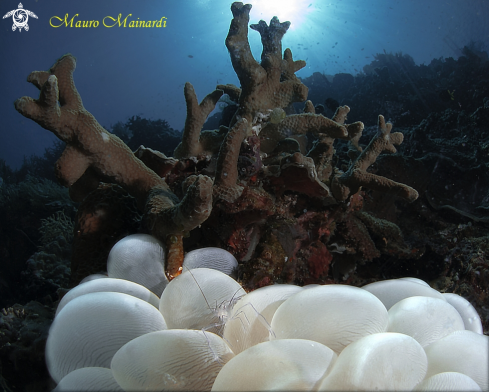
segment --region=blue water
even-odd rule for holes
[[[19,167],[24,157],[33,154],[41,155],[54,141],[54,135],[17,113],[13,105],[14,100],[24,95],[38,97],[38,89],[26,82],[26,78],[33,70],[47,70],[63,53],[72,53],[78,60],[74,79],[86,108],[107,128],[134,115],[155,119],[165,119],[174,129],[182,130],[185,119],[184,83],[188,81],[193,84],[200,99],[213,90],[218,82],[239,84],[232,67],[224,42],[232,18],[229,0],[102,1],[87,0],[82,2],[45,0],[41,1],[26,0],[23,6],[37,15],[38,19],[29,17],[29,31],[12,31],[12,17],[0,20],[0,49],[4,57],[0,65],[0,157],[14,168]],[[408,53],[417,64],[428,63],[434,58],[459,56],[461,48],[471,41],[489,43],[489,26],[484,22],[489,10],[489,1],[441,0],[393,0],[279,1],[252,1],[251,24],[263,19],[268,22],[276,14],[281,21],[290,20],[292,24],[283,41],[283,48],[290,47],[295,59],[305,59],[308,65],[296,74],[304,78],[316,72],[332,75],[341,72],[356,74],[372,61],[376,52]],[[164,17],[166,28],[128,28],[129,21],[160,21]],[[261,48],[259,33],[250,29],[249,38],[254,56],[259,59]],[[104,17],[107,24],[120,14],[122,19],[128,16],[126,27],[103,27]],[[0,15],[17,8],[17,0],[5,0],[0,3]],[[75,27],[77,21],[92,21],[92,27]],[[62,24],[66,14],[69,22],[73,17],[73,28]],[[93,27],[97,20],[99,27]]]

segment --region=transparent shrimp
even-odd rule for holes
[[[266,341],[275,339],[276,336],[271,326],[273,316],[280,305],[291,296],[302,290],[302,288],[297,286],[281,284],[283,285],[273,285],[261,288],[249,293],[238,301],[233,307],[233,311],[226,323],[224,328],[223,337],[236,355],[246,349],[252,346]]]
[[[213,306],[208,301],[204,292],[191,270],[187,269],[193,278],[197,286],[200,291],[208,309],[212,312],[216,321],[202,328],[203,333],[210,332],[215,333],[223,338],[229,346],[233,345],[223,335],[227,324],[231,322],[238,322],[243,331],[247,331],[251,324],[251,317],[254,323],[256,320],[263,325],[271,336],[276,337],[268,321],[257,310],[251,302],[243,302],[244,294],[238,295],[243,290],[240,288],[234,293],[231,298],[217,303]],[[214,354],[214,360],[221,363],[219,356],[214,353],[209,344],[209,348]],[[239,308],[235,307],[239,302]]]

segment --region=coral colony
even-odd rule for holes
[[[184,91],[187,107],[187,116],[181,142],[172,159],[142,146],[134,153],[116,136],[106,131],[84,107],[73,78],[76,62],[71,54],[61,57],[49,71],[33,72],[27,79],[41,90],[39,100],[23,96],[14,105],[19,112],[52,132],[66,144],[66,149],[56,165],[56,174],[61,183],[69,187],[72,199],[82,202],[78,214],[72,274],[73,283],[77,283],[90,273],[105,269],[106,258],[86,257],[87,249],[102,246],[93,242],[94,233],[110,230],[101,223],[114,220],[105,207],[98,207],[99,200],[117,199],[117,215],[133,216],[135,209],[121,202],[121,187],[133,197],[143,214],[142,223],[145,231],[168,245],[167,274],[170,279],[180,272],[184,254],[182,237],[197,228],[200,243],[230,250],[241,261],[247,261],[241,272],[245,286],[253,288],[279,281],[286,282],[311,283],[327,275],[331,258],[330,249],[337,250],[339,258],[364,262],[379,256],[380,252],[370,237],[369,231],[384,231],[392,255],[410,252],[397,227],[361,211],[362,203],[361,188],[368,188],[393,194],[408,201],[414,201],[418,195],[413,188],[366,171],[383,151],[394,152],[403,139],[402,134],[390,132],[392,127],[379,115],[377,134],[363,150],[358,143],[364,123],[346,124],[349,107],[338,107],[332,120],[316,113],[311,102],[306,100],[304,113],[281,116],[284,108],[307,99],[307,90],[294,73],[305,66],[305,61],[294,61],[289,48],[282,53],[281,40],[291,23],[272,18],[269,26],[263,21],[250,27],[261,34],[263,46],[262,61],[258,63],[252,56],[247,37],[251,5],[236,3],[232,6],[233,17],[226,43],[242,87],[221,84],[199,103],[191,83],[186,83]],[[223,94],[237,103],[237,109],[229,124],[217,130],[201,132],[203,124]],[[333,164],[335,138],[349,141],[351,165],[343,171]]]
[[[219,85],[199,103],[191,83],[184,85],[187,115],[181,142],[171,158],[141,145],[134,153],[118,137],[106,131],[84,107],[73,78],[76,62],[71,53],[59,58],[50,70],[32,72],[27,79],[41,90],[39,100],[23,97],[14,102],[17,110],[63,140],[67,145],[55,168],[58,179],[69,188],[72,199],[80,202],[75,230],[72,266],[72,289],[61,301],[46,344],[48,370],[58,385],[56,390],[102,389],[115,390],[360,390],[487,389],[487,337],[482,334],[481,320],[470,303],[455,294],[441,294],[419,279],[407,278],[374,283],[360,288],[335,283],[330,270],[333,254],[345,277],[356,267],[385,253],[400,259],[417,251],[405,243],[398,226],[362,211],[364,188],[390,194],[406,202],[415,201],[419,194],[410,186],[367,171],[382,152],[394,153],[404,137],[379,115],[377,132],[365,148],[358,145],[364,126],[362,122],[347,123],[348,106],[339,106],[331,119],[316,113],[305,86],[294,74],[306,65],[303,60],[294,60],[290,48],[282,52],[281,41],[290,24],[273,18],[268,26],[263,20],[250,27],[260,33],[263,47],[260,63],[253,58],[247,38],[250,6],[237,2],[230,7],[233,15],[226,43],[241,86]],[[218,130],[202,131],[205,121],[225,93],[235,110]],[[337,138],[348,144],[350,164],[336,167],[334,144]],[[292,103],[305,101],[303,113],[292,114]],[[372,232],[383,239],[382,243],[372,240]],[[106,270],[109,275],[92,275]],[[240,283],[230,277],[237,273]]]

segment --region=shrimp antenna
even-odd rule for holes
[[[207,343],[209,349],[212,353],[216,362],[223,366],[224,364],[221,360],[220,356],[215,352],[211,346],[210,341],[206,334],[205,328],[200,329],[204,335],[206,339]],[[209,309],[212,310],[209,303],[208,302],[204,293],[195,277],[191,271],[187,266],[183,265],[181,266],[186,269],[190,274],[195,282],[205,301]]]
[[[186,269],[191,275],[193,279],[196,283],[198,288],[202,295],[209,309],[212,309],[209,304],[204,293],[195,277],[191,271],[187,266],[183,265],[181,266]]]

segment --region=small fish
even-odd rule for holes
[[[195,56],[191,55],[188,55],[189,58],[193,58]]]

